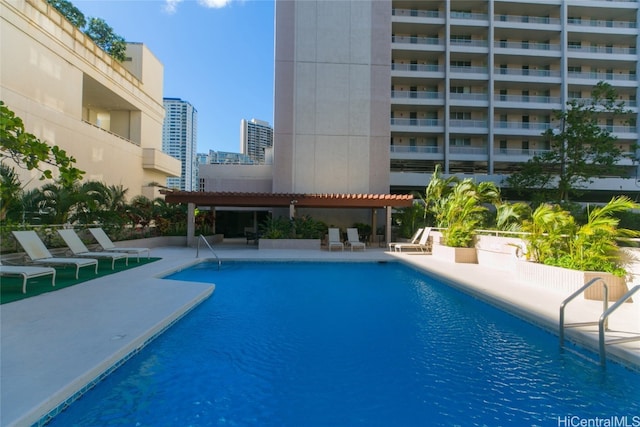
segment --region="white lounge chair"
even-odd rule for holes
[[[111,259],[112,263],[112,271],[115,267],[115,261],[121,259],[125,259],[125,265],[128,265],[128,254],[119,252],[91,252],[81,240],[74,230],[70,229],[62,229],[57,231],[74,255],[83,258],[98,258]]]
[[[418,228],[417,230],[408,242],[392,242],[388,243],[389,251],[391,251],[395,250],[395,246],[399,244],[403,244],[408,243],[414,244],[418,242],[423,230],[425,230],[422,228]]]
[[[354,248],[360,248],[364,251],[366,247],[366,244],[360,241],[357,228],[347,228],[347,244],[351,249],[352,252]]]
[[[135,254],[137,255],[137,261],[139,262],[140,258],[140,254],[146,252],[147,254],[147,258],[150,258],[150,248],[138,248],[130,247],[124,248],[116,247],[115,245],[104,231],[102,228],[90,228],[89,230],[95,239],[98,243],[105,251],[116,252],[121,252]]]
[[[431,253],[431,245],[428,240],[430,235],[431,227],[426,227],[423,231],[419,241],[416,243],[399,243],[394,246],[394,250],[397,252],[402,252],[402,249],[411,249],[418,250],[421,252],[426,252]]]
[[[79,268],[87,266],[94,266],[96,275],[98,271],[98,260],[91,258],[80,258],[54,257],[49,251],[35,232],[36,231],[12,231],[13,234],[33,263],[50,266],[59,265],[73,265],[77,268],[75,278],[79,278]]]
[[[340,239],[340,233],[338,228],[329,228],[328,231],[328,250],[331,251],[333,247],[338,247],[342,250],[344,250],[344,245]]]
[[[33,278],[51,275],[52,277],[52,286],[55,287],[56,269],[49,267],[26,266],[18,265],[2,265],[0,262],[0,276],[13,277],[22,277],[23,279],[22,293],[26,293],[26,285],[28,279]]]

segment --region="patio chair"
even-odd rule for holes
[[[93,236],[98,243],[105,251],[116,252],[122,252],[129,253],[137,255],[137,263],[140,259],[140,254],[146,252],[147,254],[147,258],[150,258],[150,248],[140,248],[130,247],[124,248],[116,247],[115,245],[104,231],[102,228],[90,228],[89,231]]]
[[[87,266],[94,266],[96,275],[98,272],[98,260],[91,258],[80,258],[58,257],[54,257],[34,231],[13,231],[12,233],[33,263],[51,266],[57,265],[61,266],[68,265],[72,265],[76,267],[76,271],[75,278],[78,279],[79,275],[79,268]]]
[[[424,229],[423,228],[419,228],[414,234],[408,242],[390,242],[388,245],[389,251],[391,251],[395,250],[395,246],[399,244],[409,243],[414,244],[418,242],[421,234]]]
[[[102,259],[111,259],[112,263],[112,270],[115,270],[115,261],[121,259],[125,259],[125,265],[128,265],[128,254],[119,252],[110,252],[106,251],[102,252],[91,252],[81,240],[74,230],[70,229],[62,229],[57,231],[69,248],[74,256],[85,258],[85,257]]]
[[[339,247],[343,252],[344,248],[344,244],[340,239],[340,233],[338,228],[329,228],[328,231],[328,250],[331,251],[333,247]]]
[[[357,228],[347,228],[347,244],[351,249],[352,252],[354,248],[360,248],[364,251],[366,249],[366,245],[365,243],[360,241]]]
[[[431,245],[428,240],[430,236],[431,227],[426,227],[423,231],[419,241],[416,243],[399,243],[394,246],[394,250],[397,252],[402,252],[402,249],[411,249],[418,250],[424,253],[431,253]]]
[[[52,286],[55,287],[56,269],[49,267],[26,266],[18,265],[2,265],[0,261],[0,276],[11,277],[22,277],[23,279],[22,294],[26,293],[26,285],[28,279],[33,278],[51,275],[52,277]]]

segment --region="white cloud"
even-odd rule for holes
[[[176,12],[177,6],[177,5],[183,1],[184,0],[165,0],[164,11],[169,14],[173,14]]]
[[[203,6],[209,8],[222,8],[226,6],[231,3],[232,0],[198,0],[198,3]]]

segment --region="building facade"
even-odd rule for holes
[[[182,166],[182,172],[180,177],[169,177],[166,181],[166,187],[175,188],[186,191],[197,191],[198,173],[197,142],[197,111],[189,102],[176,98],[164,98],[163,102],[166,113],[163,126],[162,147],[163,152],[179,160]]]
[[[25,123],[25,130],[50,145],[57,145],[76,159],[76,167],[86,172],[85,179],[100,181],[108,185],[121,185],[128,190],[128,197],[143,195],[150,198],[160,197],[158,187],[152,184],[180,174],[180,163],[162,152],[162,126],[164,111],[162,102],[163,66],[143,44],[129,42],[126,53],[127,60],[120,64],[103,51],[88,37],[68,22],[58,11],[43,0],[4,1],[0,3],[0,87],[2,100]],[[35,173],[17,169],[27,189],[42,185]]]
[[[267,159],[266,153],[273,145],[273,129],[268,122],[255,119],[248,121],[242,118],[240,129],[240,135],[241,153],[245,154],[259,164],[264,164]]]
[[[275,162],[293,159],[292,171],[273,179],[306,191],[322,187],[321,182],[330,183],[331,191],[349,190],[330,177],[352,178],[347,171],[357,173],[360,182],[385,162],[387,191],[406,191],[424,188],[437,163],[446,174],[462,174],[504,185],[506,177],[539,152],[549,149],[549,142],[541,136],[544,131],[562,126],[553,120],[553,111],[564,109],[568,100],[589,98],[592,89],[600,80],[611,84],[634,115],[630,123],[604,117],[602,122],[617,138],[617,143],[624,153],[637,158],[638,75],[639,3],[634,1],[587,1],[551,0],[529,1],[386,0],[367,2],[277,0],[276,9]],[[590,190],[639,192],[638,162],[627,158],[620,161],[624,174],[598,178],[590,185]],[[355,169],[349,166],[353,157],[362,161],[368,152],[380,154],[375,164],[372,160]],[[381,122],[369,136],[353,125],[354,116],[359,124]],[[301,158],[315,155],[316,159],[310,165]],[[360,149],[352,150],[357,144],[351,138],[362,138]],[[370,90],[361,90],[368,82]]]

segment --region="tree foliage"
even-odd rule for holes
[[[85,32],[97,45],[115,59],[121,62],[126,59],[126,42],[123,37],[116,34],[113,29],[102,18],[90,18]]]
[[[41,179],[53,179],[53,171],[46,166],[52,166],[57,168],[59,175],[59,182],[64,186],[71,186],[77,181],[81,179],[84,172],[74,166],[76,160],[62,149],[55,145],[51,146],[40,140],[33,134],[26,132],[21,118],[17,116],[0,100],[0,160],[4,158],[10,158],[20,167],[30,170],[37,170],[41,172]]]
[[[554,112],[553,118],[560,123],[560,129],[549,129],[542,134],[550,143],[550,150],[537,154],[524,165],[521,171],[512,174],[507,180],[508,185],[521,193],[526,190],[534,190],[557,201],[568,201],[571,195],[576,195],[596,177],[620,173],[617,163],[623,155],[622,151],[615,143],[617,138],[605,127],[600,124],[602,118],[622,117],[627,113],[622,102],[618,102],[616,90],[607,83],[600,81],[593,90],[591,99],[587,100],[572,99],[568,102],[566,110]]]
[[[85,33],[89,37],[102,49],[119,62],[126,60],[126,42],[124,38],[115,33],[113,29],[102,18],[92,18],[86,19],[83,13],[68,0],[47,0],[47,2],[55,8],[70,22]]]
[[[51,5],[63,15],[68,20],[76,27],[80,29],[84,28],[86,24],[86,19],[83,13],[68,0],[46,0]]]

